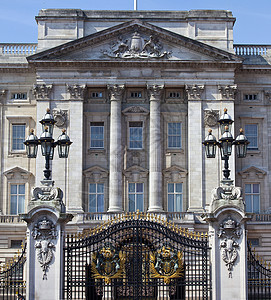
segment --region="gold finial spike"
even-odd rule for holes
[[[48,114],[50,112],[50,108],[47,108],[46,111]]]
[[[198,241],[200,238],[200,233],[198,231],[197,236]]]
[[[212,129],[209,129],[208,132],[210,134],[212,134]]]
[[[205,239],[209,238],[208,237],[208,232],[206,232],[205,235]]]
[[[224,108],[224,113],[227,113],[227,108]]]
[[[239,130],[241,134],[245,132],[244,131],[243,128],[239,128],[241,129]]]
[[[267,262],[265,260],[264,263],[265,269],[267,265]]]
[[[203,231],[201,234],[201,239],[205,238],[204,237]]]
[[[269,261],[268,266],[269,270],[271,265]]]
[[[133,211],[132,218],[133,219],[135,220],[136,213],[134,212]]]

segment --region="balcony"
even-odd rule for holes
[[[34,43],[20,43],[16,44],[8,43],[1,43],[0,46],[0,56],[24,56],[24,57],[32,55],[36,53],[38,44]]]

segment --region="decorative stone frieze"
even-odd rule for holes
[[[84,94],[86,90],[86,85],[67,85],[67,89],[70,94],[70,98],[76,100],[82,100],[84,98]]]
[[[107,87],[109,91],[110,100],[121,100],[124,92],[125,86],[123,85],[119,85],[116,84],[112,85],[108,85]]]
[[[159,41],[158,37],[151,35],[148,39],[144,39],[138,32],[134,32],[132,36],[127,39],[120,36],[117,41],[111,44],[110,49],[102,50],[101,51],[104,55],[113,58],[119,58],[132,59],[136,58],[141,59],[148,59],[152,58],[156,59],[163,58],[168,58],[172,55],[170,51],[163,51],[163,45]]]
[[[53,85],[39,84],[35,84],[33,87],[33,95],[34,95],[36,99],[50,99],[50,96],[52,91]]]
[[[122,111],[122,112],[124,115],[129,114],[144,114],[144,115],[149,113],[149,112],[146,108],[139,106],[131,106],[127,108]]]
[[[217,127],[217,122],[219,118],[219,112],[218,110],[214,110],[210,109],[212,110],[205,110],[204,113],[204,125],[207,127]]]
[[[55,225],[45,216],[43,218],[34,225],[32,232],[33,239],[36,240],[35,247],[37,255],[38,262],[39,262],[43,272],[43,280],[47,280],[47,272],[49,268],[49,266],[52,261],[54,257],[54,252],[55,246],[53,242],[57,237],[58,236]]]
[[[233,267],[236,261],[238,256],[238,252],[237,249],[239,248],[239,244],[237,240],[239,239],[242,234],[242,230],[240,224],[230,217],[227,218],[229,219],[227,219],[221,223],[219,229],[217,233],[218,237],[221,239],[220,246],[221,256],[228,270],[229,278],[232,278],[232,273]]]
[[[60,127],[64,127],[68,124],[66,124],[67,120],[67,111],[64,111],[60,109],[55,108],[55,110],[54,108],[52,112],[53,114],[54,120],[56,121],[55,126],[59,127],[62,128]]]
[[[155,84],[153,85],[147,85],[147,89],[150,101],[152,100],[156,100],[160,101],[161,99],[164,88],[164,85],[159,85]]]
[[[237,85],[226,85],[224,86],[218,85],[218,90],[221,95],[221,99],[224,100],[234,100],[237,90]]]
[[[205,86],[203,85],[199,85],[193,84],[195,85],[187,85],[185,86],[185,90],[187,94],[188,100],[200,100],[203,92],[205,88]]]

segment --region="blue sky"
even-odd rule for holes
[[[257,1],[253,0],[192,0],[188,1],[180,0],[138,0],[138,10],[179,10],[202,9],[222,9],[231,10],[237,19],[234,29],[234,43],[261,44],[271,44],[271,35],[268,33],[271,28],[271,0],[263,0]],[[1,0],[1,6],[0,29],[0,43],[37,42],[37,27],[34,16],[38,15],[39,10],[45,8],[77,8],[89,10],[133,10],[134,0],[64,0]]]

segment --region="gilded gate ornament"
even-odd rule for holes
[[[104,279],[105,283],[109,284],[113,278],[122,278],[124,272],[126,256],[122,251],[118,251],[110,244],[108,244],[103,247],[96,253],[93,254],[92,259],[91,268],[93,275],[93,279]]]
[[[166,284],[170,284],[171,279],[183,277],[183,273],[184,269],[182,260],[183,254],[181,251],[176,252],[168,246],[164,246],[158,250],[157,253],[151,253],[150,256],[150,264],[151,278],[159,278],[163,279]]]

